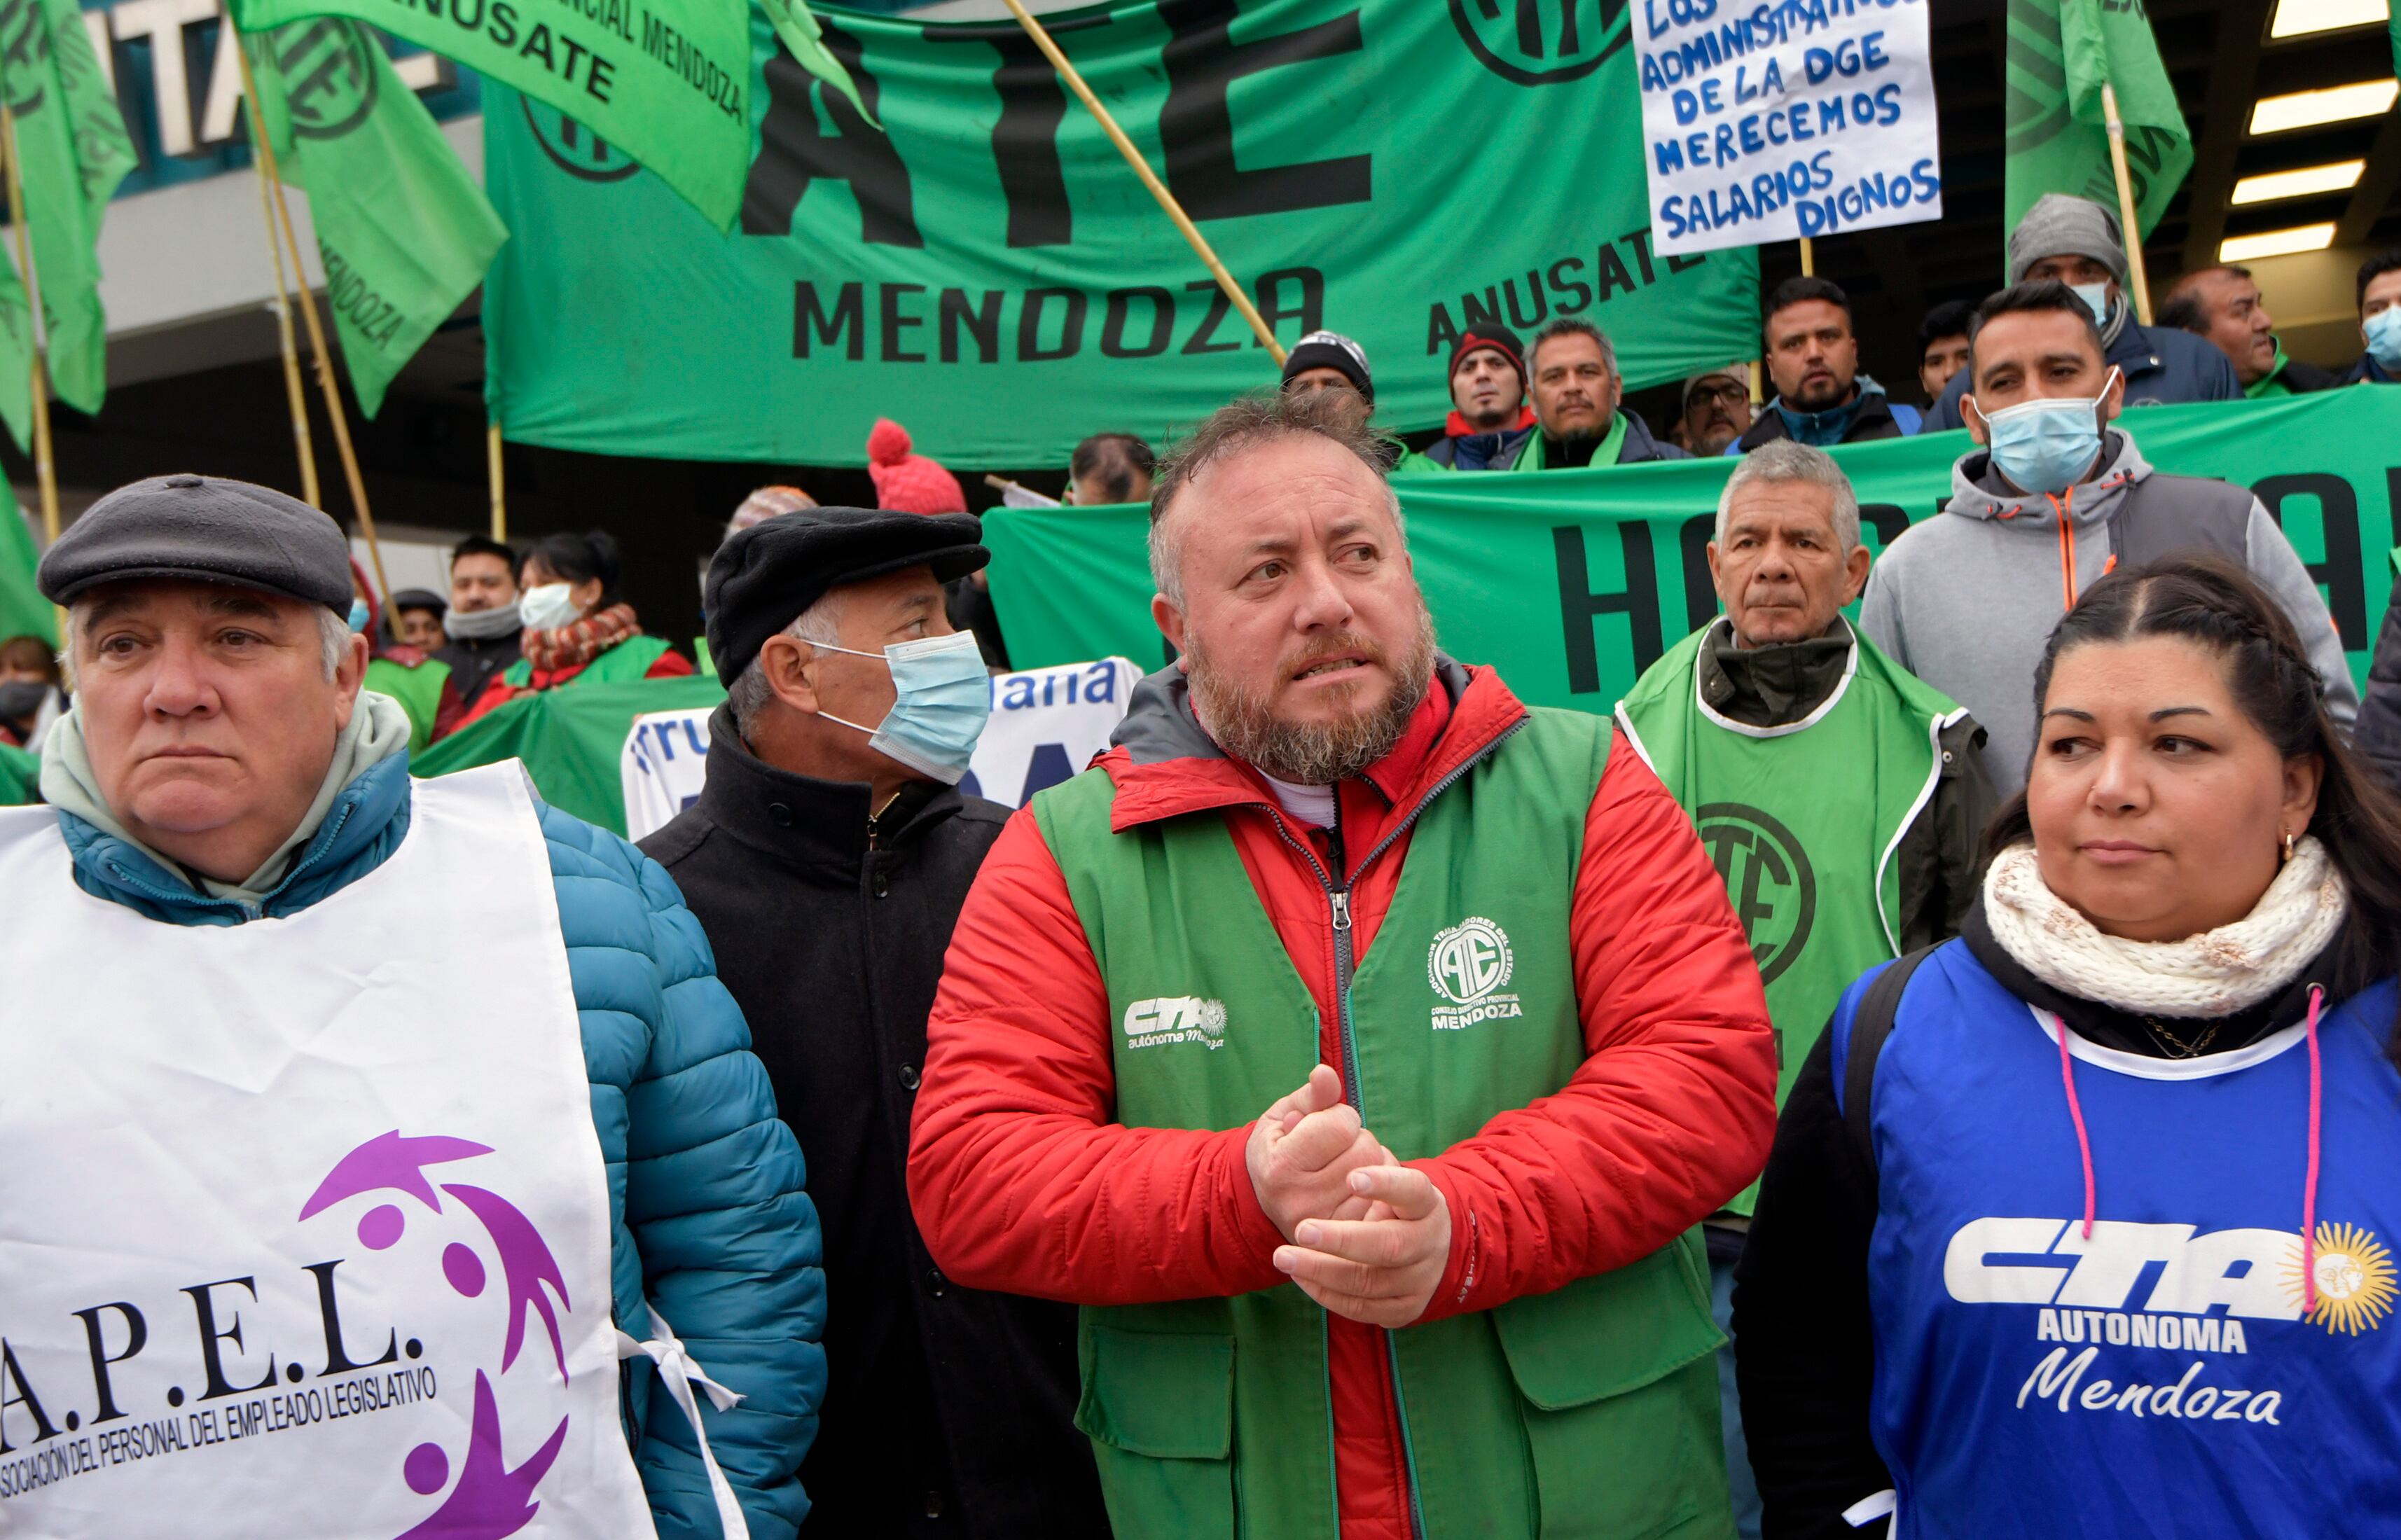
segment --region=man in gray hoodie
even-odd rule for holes
[[[2124,379],[2109,364],[2091,311],[2066,284],[2050,281],[2022,283],[1987,299],[1974,319],[1962,415],[1979,448],[1957,461],[1947,512],[1907,529],[1873,568],[1862,603],[1861,628],[1889,657],[1967,708],[1989,733],[1983,762],[2003,797],[2022,787],[2037,739],[2032,678],[2049,632],[2084,589],[2115,565],[2133,566],[2182,549],[2208,548],[2242,564],[2283,603],[2326,681],[2329,710],[2347,726],[2357,713],[2357,694],[2326,600],[2277,525],[2250,491],[2220,481],[2155,473],[2125,429],[2108,426],[2123,406]]]

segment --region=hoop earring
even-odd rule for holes
[[[2280,865],[2288,863],[2294,859],[2296,841],[2296,836],[2290,830],[2284,830],[2282,833],[2282,849]]]

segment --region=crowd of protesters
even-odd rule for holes
[[[1469,328],[1447,362],[1454,411],[1422,451],[1379,432],[1365,350],[1330,331],[1294,347],[1278,388],[1223,406],[1162,458],[1131,433],[1096,433],[1073,452],[1066,502],[1147,504],[1154,618],[1178,661],[1144,680],[1094,767],[1012,812],[960,791],[1003,653],[964,488],[888,419],[868,440],[875,510],[763,486],[734,511],[707,571],[694,657],[643,631],[606,530],[455,546],[447,588],[377,595],[330,517],[269,489],[196,474],[153,478],[102,498],[41,558],[66,641],[0,640],[0,880],[13,1004],[108,1038],[109,1055],[11,1067],[62,1090],[35,1117],[0,1089],[0,1161],[18,1170],[75,1114],[88,1168],[160,1174],[206,1160],[218,1118],[276,1128],[297,1171],[425,1111],[540,1147],[497,1153],[559,1247],[556,1405],[624,1429],[509,1473],[583,1533],[645,1506],[661,1534],[1504,1536],[2024,1535],[2311,1533],[2390,1512],[2391,1164],[2401,1156],[2401,625],[2389,610],[2363,701],[2319,587],[2252,493],[2151,468],[2134,408],[2401,378],[2401,251],[2360,271],[2361,359],[2340,375],[2289,360],[2252,275],[2229,265],[2183,276],[2141,325],[2111,214],[2053,196],[2010,235],[2008,287],[1925,317],[1914,405],[1862,373],[1845,292],[1804,276],[1765,296],[1759,363],[1692,375],[1658,432],[1628,408],[1610,337],[1585,321]],[[1398,477],[1598,468],[1731,455],[1706,554],[1722,613],[1655,661],[1608,715],[1527,707],[1493,668],[1444,653],[1413,571]],[[409,755],[542,692],[704,672],[722,681],[700,796],[638,846],[565,815],[501,768],[412,781]],[[138,1244],[68,1201],[0,1204],[0,1286],[30,1289],[19,1256],[57,1257],[72,1341],[11,1323],[0,1414],[0,1495],[33,1504],[65,1374],[130,1384],[144,1333],[110,1357],[94,1308],[144,1256],[260,1237],[283,1210],[152,1203]],[[1945,513],[1871,553],[1834,446],[1965,427]],[[329,1471],[373,1528],[415,1502],[378,1472]],[[460,1084],[408,1103],[415,1021]],[[210,996],[207,1033],[160,1030],[191,989]],[[212,1053],[274,1064],[305,1056],[306,1073],[223,1075]],[[455,1293],[479,1292],[483,1263],[443,1256]]]

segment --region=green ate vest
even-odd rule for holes
[[[1731,1537],[1705,1261],[1695,1231],[1628,1267],[1496,1308],[1388,1334],[1420,1536]],[[1585,1059],[1570,950],[1570,912],[1587,810],[1607,758],[1609,722],[1579,713],[1536,710],[1524,726],[1435,791],[1419,815],[1389,912],[1347,992],[1345,1090],[1370,1129],[1403,1160],[1432,1156],[1564,1084]],[[1194,815],[1111,832],[1112,781],[1095,770],[1038,794],[1031,807],[1063,873],[1108,993],[1118,1120],[1126,1125],[1221,1130],[1247,1124],[1319,1063],[1319,1016],[1218,815]],[[1113,1524],[1125,1536],[1323,1540],[1338,1533],[1324,1311],[1286,1284],[1245,1296],[1082,1311],[1078,1424],[1092,1439]],[[1326,909],[1338,975],[1351,969],[1348,893]]]
[[[388,658],[371,659],[364,672],[362,687],[391,697],[402,706],[411,723],[409,749],[412,753],[421,752],[430,743],[443,691],[451,672],[448,664],[428,659],[412,669]]]
[[[558,688],[567,688],[583,682],[602,683],[629,681],[645,678],[650,667],[671,648],[664,639],[642,634],[628,638],[597,655],[590,663]],[[502,672],[501,679],[512,687],[522,690],[531,683],[532,664],[522,656]]]
[[[1686,639],[1646,671],[1617,710],[1628,738],[1688,813],[1724,881],[1761,971],[1777,1043],[1779,1107],[1845,988],[1868,969],[1898,956],[1900,926],[1898,850],[1901,835],[1934,794],[1940,763],[1935,735],[1963,713],[1955,704],[1895,665],[1855,631],[1851,664],[1832,696],[1802,722],[1762,729],[1725,718],[1700,699],[1697,663],[1704,639],[1725,622],[1719,619]],[[1728,1206],[1749,1215],[1758,1191],[1755,1184]]]

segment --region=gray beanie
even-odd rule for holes
[[[2083,198],[2051,192],[2038,199],[2011,231],[2008,242],[2010,283],[2024,282],[2028,268],[2043,258],[2065,254],[2082,254],[2105,265],[2122,286],[2128,278],[2128,266],[2120,224],[2111,212]]]

